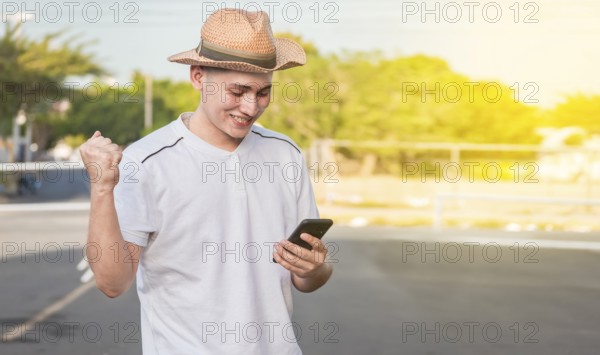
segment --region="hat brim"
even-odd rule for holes
[[[276,63],[275,67],[268,69],[247,63],[234,61],[216,61],[199,55],[194,49],[169,56],[168,61],[189,65],[196,65],[221,68],[233,70],[237,71],[266,73],[278,70],[282,70],[306,64],[306,55],[302,47],[297,43],[291,40],[283,38],[274,38],[276,50]]]

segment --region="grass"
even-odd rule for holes
[[[443,227],[462,228],[495,229],[506,229],[511,224],[515,224],[522,230],[557,231],[580,231],[585,230],[596,231],[600,231],[600,223],[588,223],[584,221],[573,219],[558,222],[555,220],[545,220],[523,219],[517,223],[513,221],[500,218],[447,218],[443,220]],[[424,226],[426,227],[434,225],[431,217],[402,217],[389,215],[387,216],[365,217],[350,213],[338,214],[329,213],[325,208],[321,211],[322,217],[332,218],[338,225],[352,225],[356,223],[362,225],[363,220],[368,225],[403,227],[415,227]]]
[[[372,176],[368,177],[348,176],[339,176],[339,182],[335,184],[316,183],[313,185],[322,215],[333,219],[342,224],[361,224],[395,226],[399,227],[432,226],[436,196],[442,193],[460,193],[508,196],[522,196],[585,199],[600,199],[600,189],[595,190],[583,185],[574,183],[541,182],[534,184],[507,182],[489,183],[480,181],[454,184],[449,183],[423,182],[419,180],[404,180],[393,176]],[[442,216],[445,227],[504,229],[511,223],[523,229],[550,230],[561,231],[584,230],[600,231],[600,222],[597,218],[600,207],[584,207],[565,204],[561,205],[513,202],[487,202],[466,200],[468,201],[448,201],[444,206]]]

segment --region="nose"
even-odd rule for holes
[[[258,99],[255,95],[251,94],[247,94],[243,96],[242,101],[240,105],[240,111],[244,114],[249,116],[254,117],[258,114],[259,108]]]

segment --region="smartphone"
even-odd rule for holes
[[[289,241],[306,249],[312,250],[312,246],[300,237],[302,233],[307,233],[317,238],[321,239],[332,225],[333,225],[333,221],[330,219],[304,219],[296,228],[289,237],[288,240]],[[272,260],[276,263],[275,259]]]

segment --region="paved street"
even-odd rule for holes
[[[538,247],[546,240],[587,239],[581,248],[599,248],[593,236],[553,234],[510,234],[499,232],[450,231],[446,233],[434,233],[430,229],[354,228],[337,226],[328,234],[335,270],[331,282],[314,294],[295,293],[294,323],[301,332],[299,344],[307,354],[596,354],[599,346],[600,312],[596,304],[600,291],[597,270],[600,265],[597,251]],[[80,261],[85,235],[87,214],[83,212],[22,212],[1,214],[3,257],[0,276],[0,322],[5,336],[15,332],[15,328],[80,286],[79,273],[74,267]],[[139,304],[133,288],[124,296],[110,300],[92,287],[13,342],[0,343],[2,355],[29,354],[140,354]],[[57,244],[63,252],[58,257]]]

